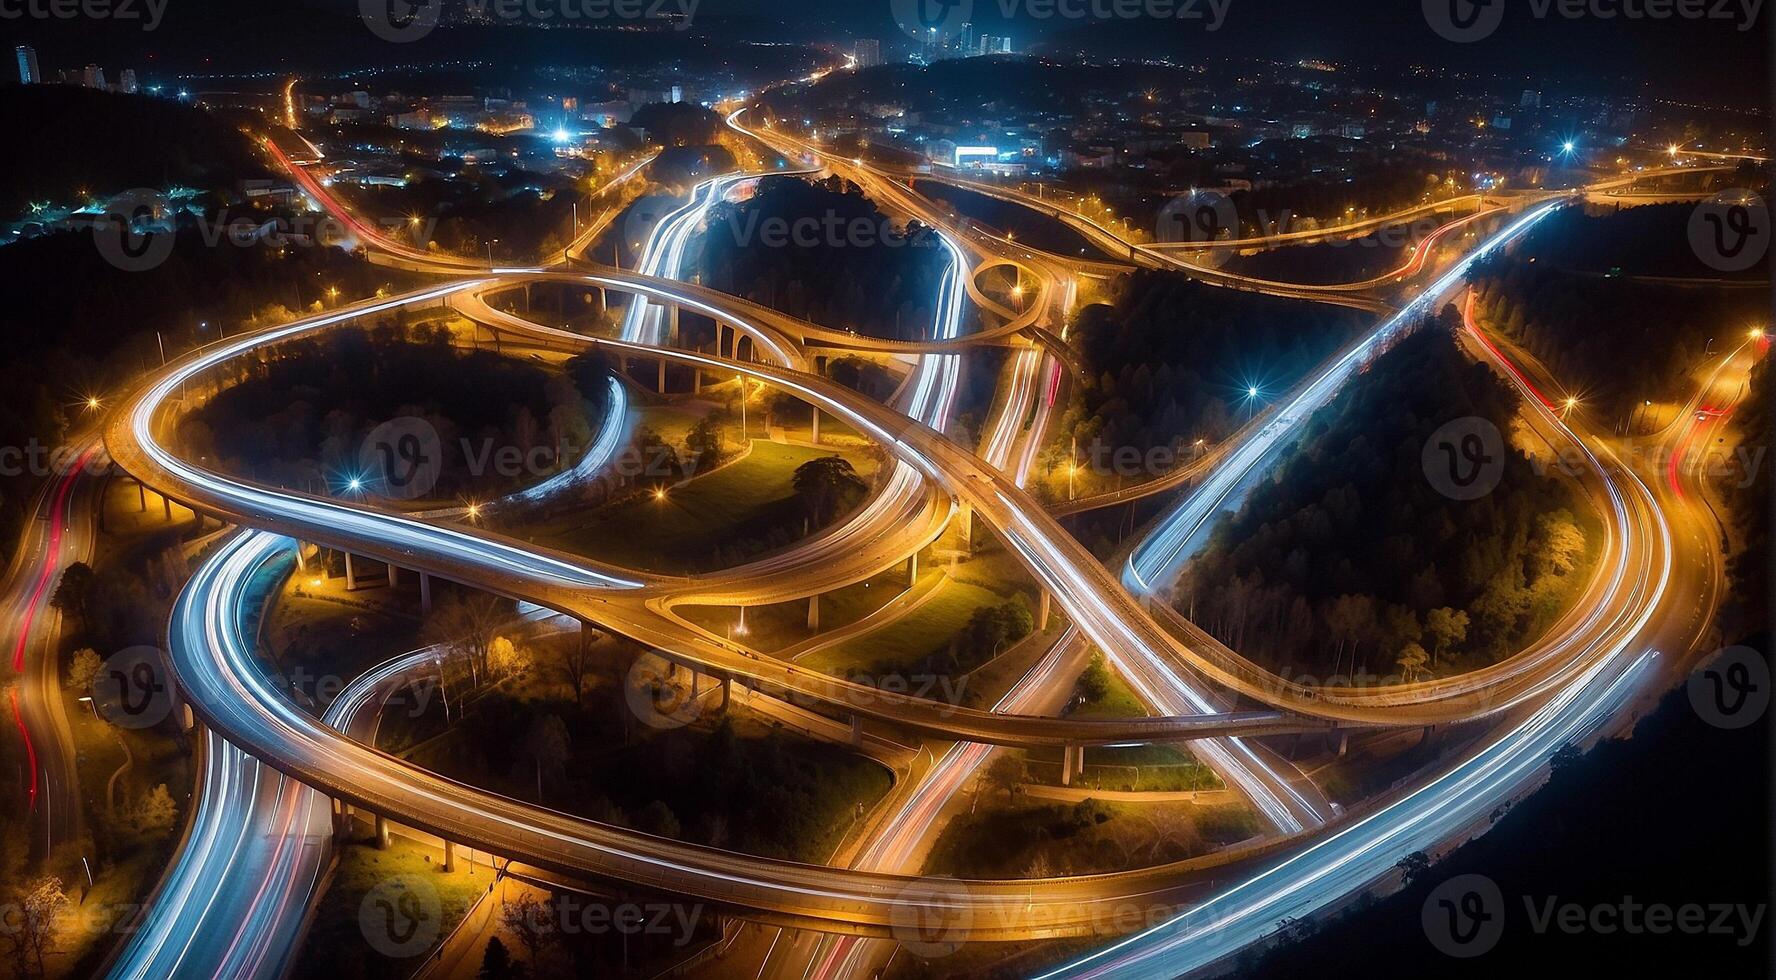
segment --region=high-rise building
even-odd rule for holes
[[[126,68],[121,71],[117,88],[118,92],[126,94],[138,94],[138,81],[134,70]]]
[[[982,35],[980,43],[980,54],[984,55],[1001,54],[1008,54],[1012,53],[1011,39],[1007,36],[1000,36]]]
[[[15,48],[20,84],[35,84],[43,82],[36,53],[33,47],[26,45],[20,45]]]
[[[976,48],[974,25],[970,22],[962,24],[959,36],[957,49],[960,54],[965,57],[974,53]]]
[[[1541,107],[1542,96],[1540,91],[1536,90],[1524,90],[1521,97],[1520,104],[1520,108],[1526,108],[1537,109]]]
[[[102,90],[107,87],[103,71],[97,64],[89,64],[83,69],[82,83],[85,87]]]
[[[858,68],[868,68],[877,66],[881,64],[880,44],[879,40],[871,38],[855,40],[853,56]]]

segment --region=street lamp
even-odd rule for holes
[[[745,381],[742,375],[737,373],[735,377],[739,388],[739,398],[742,416],[742,444],[747,441],[747,419],[746,410],[747,394]]]

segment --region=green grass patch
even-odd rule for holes
[[[701,571],[732,566],[760,553],[790,544],[802,537],[804,507],[792,490],[794,469],[812,459],[835,454],[832,450],[755,441],[746,457],[668,490],[663,500],[646,494],[602,507],[588,515],[576,515],[542,524],[527,535],[531,540],[542,541],[621,566],[665,573]],[[862,455],[847,456],[866,481],[874,465]]]
[[[415,907],[433,921],[419,925],[429,932],[435,927],[434,947],[462,920],[493,881],[493,874],[484,863],[471,873],[467,860],[459,860],[457,872],[443,872],[437,852],[397,836],[386,851],[359,844],[340,847],[337,868],[317,907],[295,976],[365,976],[364,963],[396,964],[368,943],[365,932],[376,927],[376,897],[371,897],[371,914],[367,924],[362,916],[366,897],[373,891],[398,899],[401,890],[411,889],[418,903]],[[405,960],[386,975],[404,975],[418,959]]]
[[[1093,799],[1076,804],[1034,804],[1018,802],[957,815],[944,829],[928,857],[923,873],[971,878],[1025,878],[1112,872],[1188,859],[1252,836],[1257,830],[1257,819],[1247,808],[1236,804],[1204,806],[1192,804],[1108,804]]]
[[[877,629],[832,648],[814,653],[801,662],[810,669],[842,675],[854,670],[877,672],[884,668],[914,663],[945,648],[977,608],[998,605],[1006,597],[1001,593],[969,582],[951,581],[939,587],[936,594],[914,612]]]

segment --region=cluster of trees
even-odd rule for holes
[[[575,203],[583,203],[585,196],[576,183],[564,177],[512,169],[493,171],[477,167],[466,167],[455,173],[420,176],[402,187],[339,188],[365,212],[386,219],[413,214],[423,219],[415,225],[390,224],[381,229],[416,246],[462,256],[485,258],[491,244],[496,261],[522,263],[564,247],[570,238]]]
[[[83,647],[113,652],[131,645],[156,643],[163,623],[160,605],[155,600],[155,593],[166,598],[180,581],[165,579],[151,584],[143,575],[120,562],[107,562],[97,569],[77,561],[66,568],[50,598],[51,605],[68,618],[75,640]],[[178,549],[176,534],[159,543],[172,550]],[[153,542],[143,549],[143,555],[151,556],[157,551]],[[86,684],[75,685],[83,689],[90,685],[91,673],[83,673]],[[93,649],[77,651],[76,660],[80,653],[93,654]]]
[[[800,744],[776,732],[757,738],[740,738],[725,717],[711,732],[686,729],[656,732],[630,742],[638,727],[618,685],[598,688],[583,701],[525,700],[492,691],[456,722],[456,739],[448,761],[452,776],[599,821],[658,835],[769,856],[808,860],[823,858],[813,849],[852,814],[856,804],[887,788],[884,774],[872,764],[830,745]]]
[[[788,177],[765,177],[751,199],[713,207],[696,261],[703,284],[826,326],[894,339],[913,340],[930,336],[938,287],[951,259],[932,232],[915,222],[898,229],[853,185],[835,178],[814,182]],[[846,229],[867,226],[869,233],[851,236]]]
[[[1057,430],[1084,452],[1096,440],[1112,448],[1132,447],[1143,452],[1157,446],[1185,447],[1202,437],[1215,442],[1239,427],[1261,403],[1247,398],[1247,386],[1259,385],[1262,397],[1276,397],[1353,336],[1364,320],[1355,310],[1209,287],[1170,272],[1137,272],[1113,305],[1096,304],[1085,309],[1072,336],[1093,374],[1077,388]],[[1046,466],[1067,465],[1071,448],[1064,438],[1046,455]]]
[[[1713,279],[1718,278],[1770,278],[1770,254],[1749,269],[1727,274],[1704,263],[1689,238],[1689,224],[1697,206],[1692,203],[1671,203],[1630,207],[1603,214],[1588,214],[1581,208],[1566,208],[1536,224],[1515,251],[1526,256],[1537,255],[1561,268],[1595,274]]]
[[[1413,331],[1371,364],[1364,377],[1303,423],[1307,430],[1273,477],[1254,489],[1238,514],[1219,525],[1178,586],[1178,609],[1233,648],[1274,668],[1327,676],[1354,671],[1414,676],[1492,661],[1551,620],[1581,573],[1590,546],[1577,514],[1588,513],[1574,491],[1551,475],[1542,475],[1506,440],[1500,480],[1495,490],[1473,501],[1454,501],[1431,486],[1423,469],[1422,454],[1432,433],[1451,420],[1477,416],[1510,433],[1519,402],[1516,392],[1485,366],[1466,359],[1453,338],[1456,311],[1446,307],[1442,322]]]
[[[220,190],[245,177],[270,178],[270,173],[240,133],[199,109],[167,99],[118,94],[69,85],[0,85],[0,112],[18,134],[30,134],[30,152],[9,153],[0,164],[0,216],[28,218],[32,203],[72,203],[78,194],[101,198],[133,188],[181,186]]]
[[[883,677],[958,677],[980,666],[1030,634],[1034,628],[1034,617],[1025,598],[1019,593],[996,604],[976,608],[966,622],[946,644],[910,661],[902,656],[859,667],[853,670],[854,680],[865,683],[880,683]]]
[[[345,298],[405,287],[413,279],[400,271],[369,266],[339,249],[206,244],[203,230],[187,225],[177,233],[174,247],[163,263],[144,271],[123,271],[105,260],[89,233],[65,231],[0,247],[0,337],[11,355],[0,363],[0,446],[55,448],[62,446],[70,431],[91,419],[83,407],[88,395],[106,400],[159,361],[162,343],[170,356],[216,339],[219,333],[239,322],[281,322],[318,306],[332,288]],[[30,466],[0,474],[0,553],[11,553],[25,509],[44,475]],[[56,285],[78,281],[78,290]],[[275,213],[253,210],[255,219]]]
[[[340,490],[349,475],[360,472],[362,440],[381,422],[406,415],[425,419],[439,434],[444,465],[434,497],[465,493],[489,497],[547,476],[530,470],[532,461],[553,467],[568,465],[589,446],[602,405],[583,398],[573,372],[558,373],[486,350],[464,351],[452,346],[450,332],[442,326],[406,326],[399,316],[386,318],[374,328],[346,326],[284,345],[265,361],[242,368],[242,375],[183,423],[180,434],[191,453],[210,456],[264,481],[302,488]],[[497,453],[517,449],[519,465],[499,464]]]
[[[913,186],[920,194],[952,205],[958,212],[1004,233],[1010,233],[1018,240],[1038,249],[1061,255],[1086,257],[1094,259],[1126,259],[1126,256],[1108,256],[1081,233],[1055,219],[1023,205],[937,181],[914,181]]]
[[[1724,487],[1738,546],[1728,563],[1734,585],[1730,601],[1736,604],[1743,628],[1768,628],[1771,581],[1769,539],[1771,509],[1770,476],[1772,437],[1772,381],[1769,356],[1764,356],[1753,368],[1746,397],[1735,416],[1743,451],[1742,459],[1755,459],[1749,472],[1735,467],[1733,481]]]
[[[1496,254],[1474,266],[1471,276],[1478,294],[1477,313],[1489,327],[1536,356],[1582,400],[1593,418],[1607,419],[1612,427],[1630,424],[1645,432],[1639,412],[1646,402],[1684,402],[1693,389],[1692,371],[1713,351],[1727,350],[1745,339],[1745,326],[1766,321],[1768,296],[1764,291],[1706,289],[1565,271],[1550,261],[1537,261],[1531,249]],[[1587,240],[1600,236],[1619,241],[1634,228],[1620,225],[1636,213],[1632,210],[1604,218],[1553,216],[1547,222],[1577,221]],[[1563,247],[1577,240],[1577,231],[1555,235]]]
[[[798,466],[792,476],[792,487],[806,509],[813,527],[823,527],[861,502],[868,491],[868,484],[858,475],[850,462],[841,456],[833,455],[810,460]]]

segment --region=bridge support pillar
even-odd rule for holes
[[[701,368],[693,368],[693,393],[701,393],[703,384],[703,374]]]
[[[972,536],[973,514],[972,505],[965,502],[961,505],[957,518],[962,550],[966,553],[972,553]]]
[[[431,579],[429,573],[419,572],[419,579],[420,601],[422,613],[429,613],[432,608]]]
[[[861,724],[861,716],[853,715],[851,719],[850,744],[854,748],[861,748],[863,739]]]
[[[1045,586],[1040,588],[1037,616],[1037,631],[1048,629],[1052,603],[1052,595],[1049,589]]]
[[[1339,757],[1344,757],[1348,750],[1349,736],[1348,732],[1339,732],[1337,738],[1336,755]]]
[[[347,550],[345,554],[346,589],[348,592],[353,591],[357,588],[357,581],[355,567],[352,554]]]
[[[821,412],[818,406],[811,406],[811,443],[818,445],[820,442],[820,422]]]
[[[917,580],[919,572],[918,561],[918,553],[914,552],[908,559],[907,585],[910,587],[915,584]]]
[[[809,602],[807,618],[807,628],[812,632],[818,632],[820,628],[819,623],[819,594],[809,596]]]
[[[165,521],[171,522],[173,518],[172,502],[169,496],[162,494],[163,509]]]
[[[732,697],[733,681],[733,677],[730,676],[721,678],[721,690],[718,710],[724,712],[728,709]]]
[[[669,327],[668,342],[675,345],[679,342],[680,332],[680,307],[674,303],[669,309]]]
[[[387,584],[392,588],[398,585],[398,566],[392,563],[386,563]]]
[[[388,849],[390,845],[390,833],[387,818],[379,813],[374,816],[374,832],[375,846],[379,849]]]
[[[303,551],[303,542],[296,540],[293,548],[298,568],[300,574],[306,575],[308,571],[308,563]]]
[[[140,480],[136,480],[136,485],[138,490],[139,508],[139,512],[146,512],[146,490],[145,485]]]
[[[661,357],[658,361],[657,366],[657,392],[663,394],[666,392],[666,375],[667,361],[665,357]]]
[[[444,842],[444,853],[443,870],[446,872],[454,872],[456,869],[455,854],[455,845],[453,841],[446,839]]]
[[[1075,746],[1063,746],[1061,764],[1061,785],[1070,786],[1075,767],[1074,760]]]

